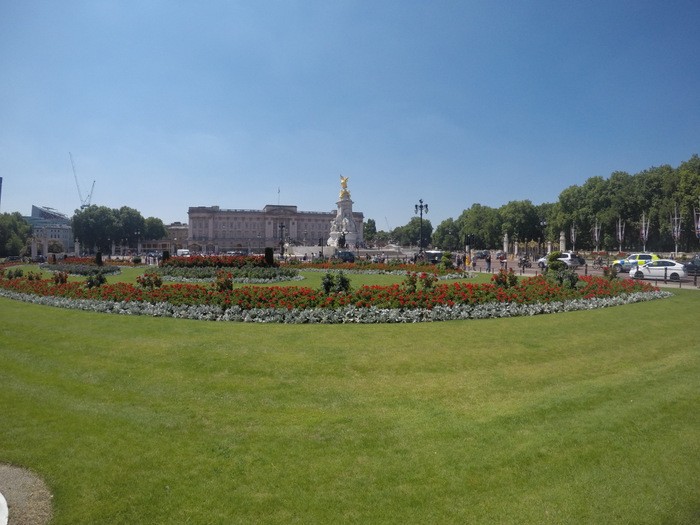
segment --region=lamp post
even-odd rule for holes
[[[599,253],[599,248],[601,236],[601,226],[598,221],[597,216],[595,219],[595,223],[593,229],[593,233],[596,247],[595,251]]]
[[[545,219],[541,219],[539,225],[540,225],[541,237],[541,245],[542,243],[541,254],[545,252],[546,234],[547,221]]]
[[[285,225],[282,223],[279,224],[280,232],[280,253],[281,257],[284,257],[284,233]]]
[[[415,204],[415,213],[420,215],[419,237],[420,237],[419,249],[419,253],[423,253],[423,231],[422,227],[423,217],[423,213],[428,213],[428,204],[424,203],[422,199],[419,199],[419,204]]]

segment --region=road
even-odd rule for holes
[[[677,287],[691,289],[700,289],[700,277],[696,276],[687,276],[679,282],[671,281],[664,282],[663,279],[653,279],[648,281],[658,286],[664,286]],[[517,261],[507,260],[504,267],[508,269],[513,268],[516,274],[521,275],[532,276],[541,274],[542,270],[535,264],[529,268],[522,269],[517,266]],[[576,272],[580,275],[596,275],[603,276],[603,269],[593,269],[592,265],[576,268]],[[476,269],[477,272],[486,272],[486,263],[482,260],[477,260]],[[495,261],[491,266],[491,273],[497,273],[502,266],[499,261]],[[620,273],[618,278],[625,279],[630,278],[628,273]]]

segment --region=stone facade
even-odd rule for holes
[[[190,207],[188,212],[189,230],[186,247],[193,251],[207,253],[223,253],[231,251],[249,253],[262,253],[265,247],[279,248],[282,243],[286,245],[317,246],[320,242],[325,246],[330,237],[332,225],[336,218],[336,212],[298,211],[297,206],[285,205],[266,205],[262,210],[222,209],[218,206],[200,207]],[[361,212],[353,212],[352,217],[356,230],[362,232],[364,217]]]

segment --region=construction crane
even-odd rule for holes
[[[92,186],[90,192],[84,200],[83,196],[78,180],[73,158],[71,153],[69,151],[69,156],[71,161],[72,169],[74,177],[80,200],[81,204],[81,209],[89,207],[91,203],[92,196],[94,189],[95,182],[93,179]]]

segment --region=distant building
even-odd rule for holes
[[[37,242],[45,247],[44,252],[48,252],[48,246],[53,243],[59,244],[62,252],[69,252],[73,250],[74,244],[74,240],[70,218],[54,209],[47,207],[43,207],[32,205],[31,216],[23,218],[29,223],[33,230],[33,236]]]
[[[202,207],[190,207],[188,212],[189,224],[189,234],[185,248],[208,253],[234,251],[260,253],[267,247],[279,247],[281,243],[304,246],[326,245],[331,233],[332,222],[336,217],[336,212],[298,211],[297,206],[287,205],[266,205],[262,210],[222,209],[218,206]],[[352,217],[358,231],[362,232],[364,217],[362,212],[353,212]]]

